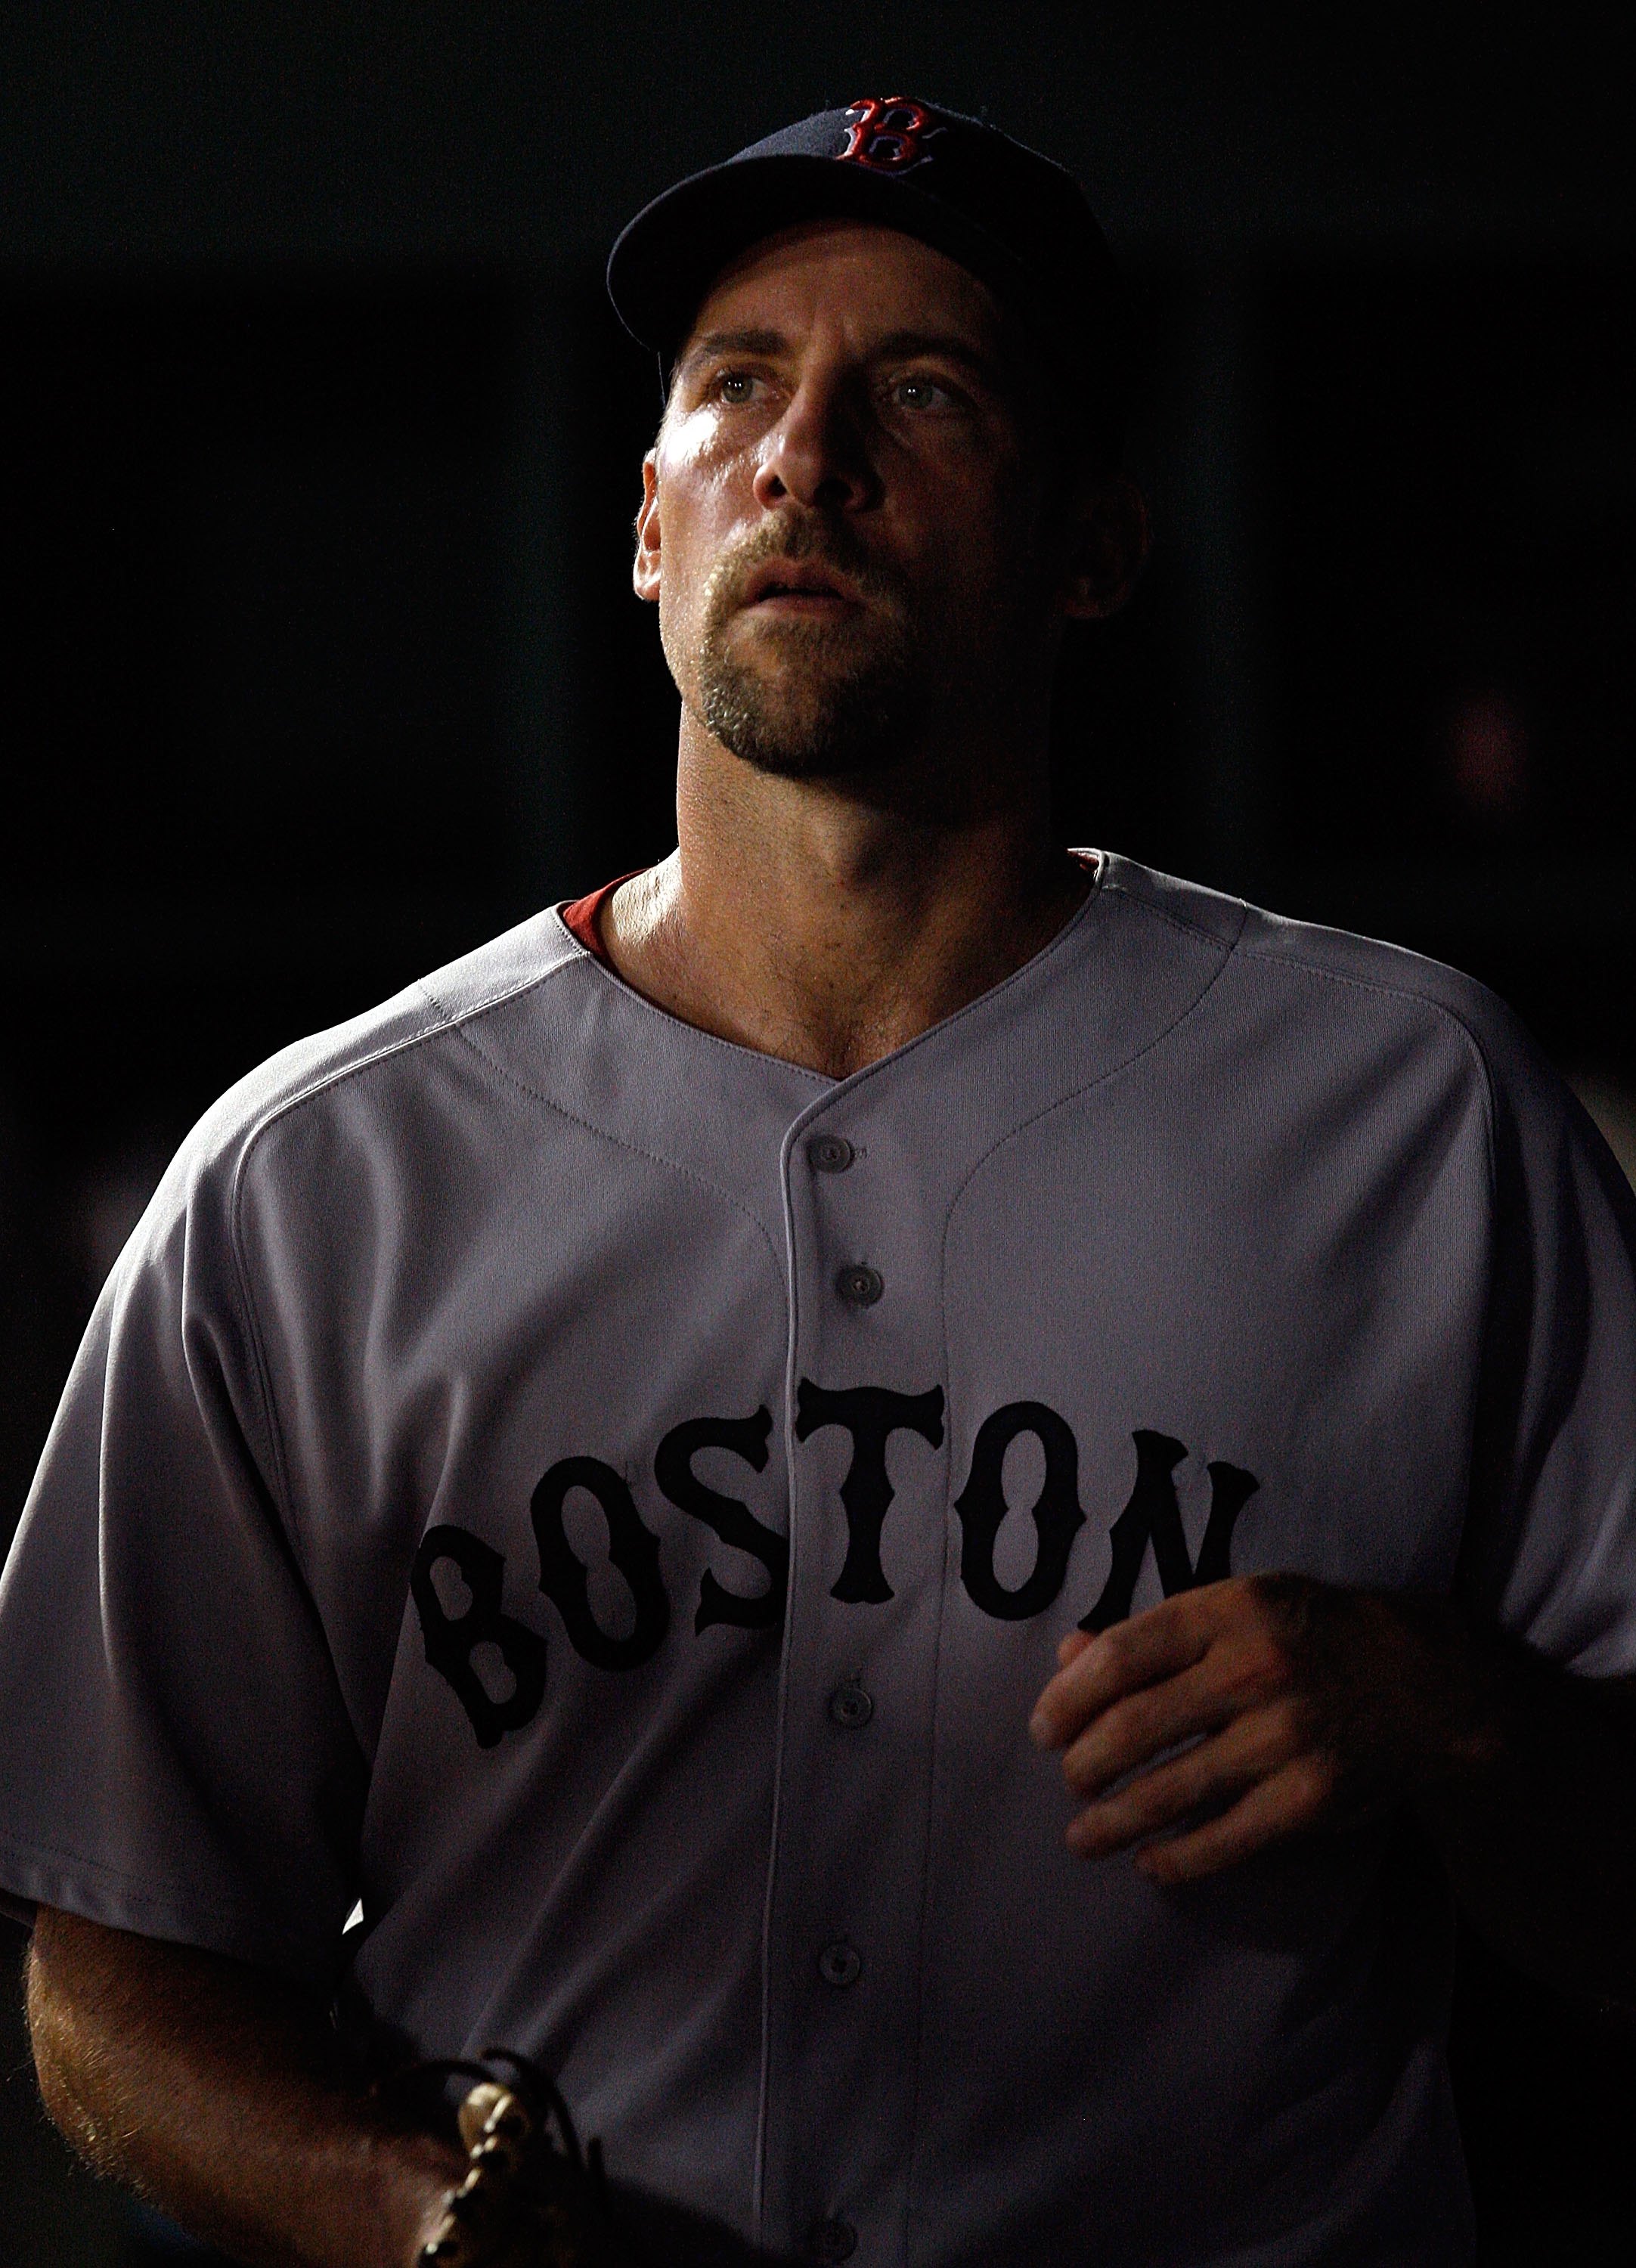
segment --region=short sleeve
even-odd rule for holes
[[[1507,1018],[1489,1057],[1493,1145],[1491,1277],[1462,1584],[1471,1607],[1577,1672],[1601,1676],[1636,1673],[1636,1201],[1620,1167],[1586,1113]]]
[[[331,1973],[354,1886],[366,1772],[317,1614],[279,1509],[276,1448],[232,1251],[228,1161],[184,1157],[174,1165],[102,1294],[82,1345],[0,1586],[0,1886],[14,1901],[48,1903],[111,1926],[219,1951],[315,1982]]]

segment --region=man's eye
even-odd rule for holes
[[[741,404],[747,402],[752,398],[755,382],[748,373],[728,372],[721,374],[717,382],[717,392],[719,397],[729,403]]]
[[[895,406],[913,411],[932,409],[947,405],[952,398],[945,388],[924,375],[899,378],[894,382],[891,391]]]

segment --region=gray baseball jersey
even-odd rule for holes
[[[1630,1197],[1596,1135],[1502,1008],[1471,983],[1394,949],[1291,924],[1109,858],[1080,914],[1011,979],[893,1056],[839,1083],[705,1036],[644,1002],[546,913],[357,1022],[289,1051],[226,1097],[179,1155],[96,1308],[0,1594],[0,1879],[11,1894],[326,1980],[407,2047],[444,2054],[505,2042],[544,2061],[621,2173],[784,2248],[925,2267],[1459,2261],[1467,2205],[1441,2049],[1443,1950],[1394,1904],[1386,1830],[1307,1840],[1181,1892],[1067,1852],[1060,1770],[1024,1734],[1059,1638],[1226,1572],[1291,1567],[1334,1582],[1448,1591],[1585,1673],[1636,1669],[1636,1277]]]

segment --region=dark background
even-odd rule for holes
[[[0,937],[11,1004],[0,1068],[0,1538],[17,1513],[90,1300],[171,1146],[218,1089],[285,1040],[345,1016],[549,899],[577,893],[668,849],[674,702],[626,565],[655,379],[602,304],[598,271],[616,226],[660,186],[796,114],[866,92],[921,93],[991,115],[1078,170],[1134,279],[1147,379],[1135,453],[1156,510],[1156,561],[1129,613],[1069,653],[1058,713],[1060,794],[1072,835],[1451,959],[1511,998],[1589,1101],[1628,1163],[1636,1157],[1636,247],[1628,11],[1200,10],[1158,5],[842,7],[247,4],[150,0],[139,10],[9,4],[0,19],[0,518],[12,563],[0,619]],[[1557,2004],[1467,1947],[1454,2041],[1488,2263],[1629,2259],[1636,2051],[1627,2032]],[[0,2268],[149,2259],[115,2198],[74,2176],[40,2126],[13,2020],[0,2094]]]

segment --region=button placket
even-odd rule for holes
[[[832,1429],[792,1456],[791,1721],[785,1755],[791,1821],[811,1822],[777,1881],[779,1995],[769,2038],[768,2194],[784,2214],[779,2240],[803,2257],[843,2259],[873,2250],[873,2218],[863,2236],[845,2216],[854,2194],[829,2187],[841,2166],[859,2167],[866,2183],[907,2145],[906,2092],[895,2066],[919,2005],[913,1936],[892,1885],[920,1875],[922,1854],[914,1802],[907,1822],[893,1781],[893,1761],[907,1741],[892,1653],[906,1653],[910,1687],[917,1693],[929,1611],[906,1580],[900,1604],[836,1601],[836,1552],[851,1541],[851,1521],[840,1493],[849,1468],[840,1432]],[[919,1241],[903,1247],[904,1208],[881,1173],[895,1152],[872,1124],[868,1145],[810,1124],[787,1154],[786,1198],[798,1326],[792,1380],[832,1392],[856,1385],[920,1394],[940,1379],[919,1300],[887,1299],[918,1281]],[[910,1450],[900,1493],[940,1492],[941,1484]],[[915,1569],[920,1529],[904,1518],[904,1566]],[[860,1663],[878,1637],[888,1658],[864,1679]],[[792,1395],[790,1440],[802,1443],[799,1394]]]
[[[858,1310],[873,1306],[882,1296],[885,1280],[878,1270],[859,1261],[839,1268],[834,1279],[836,1291],[844,1304]],[[814,1172],[829,1176],[849,1170],[859,1154],[848,1138],[834,1131],[822,1131],[809,1138],[805,1151]]]

